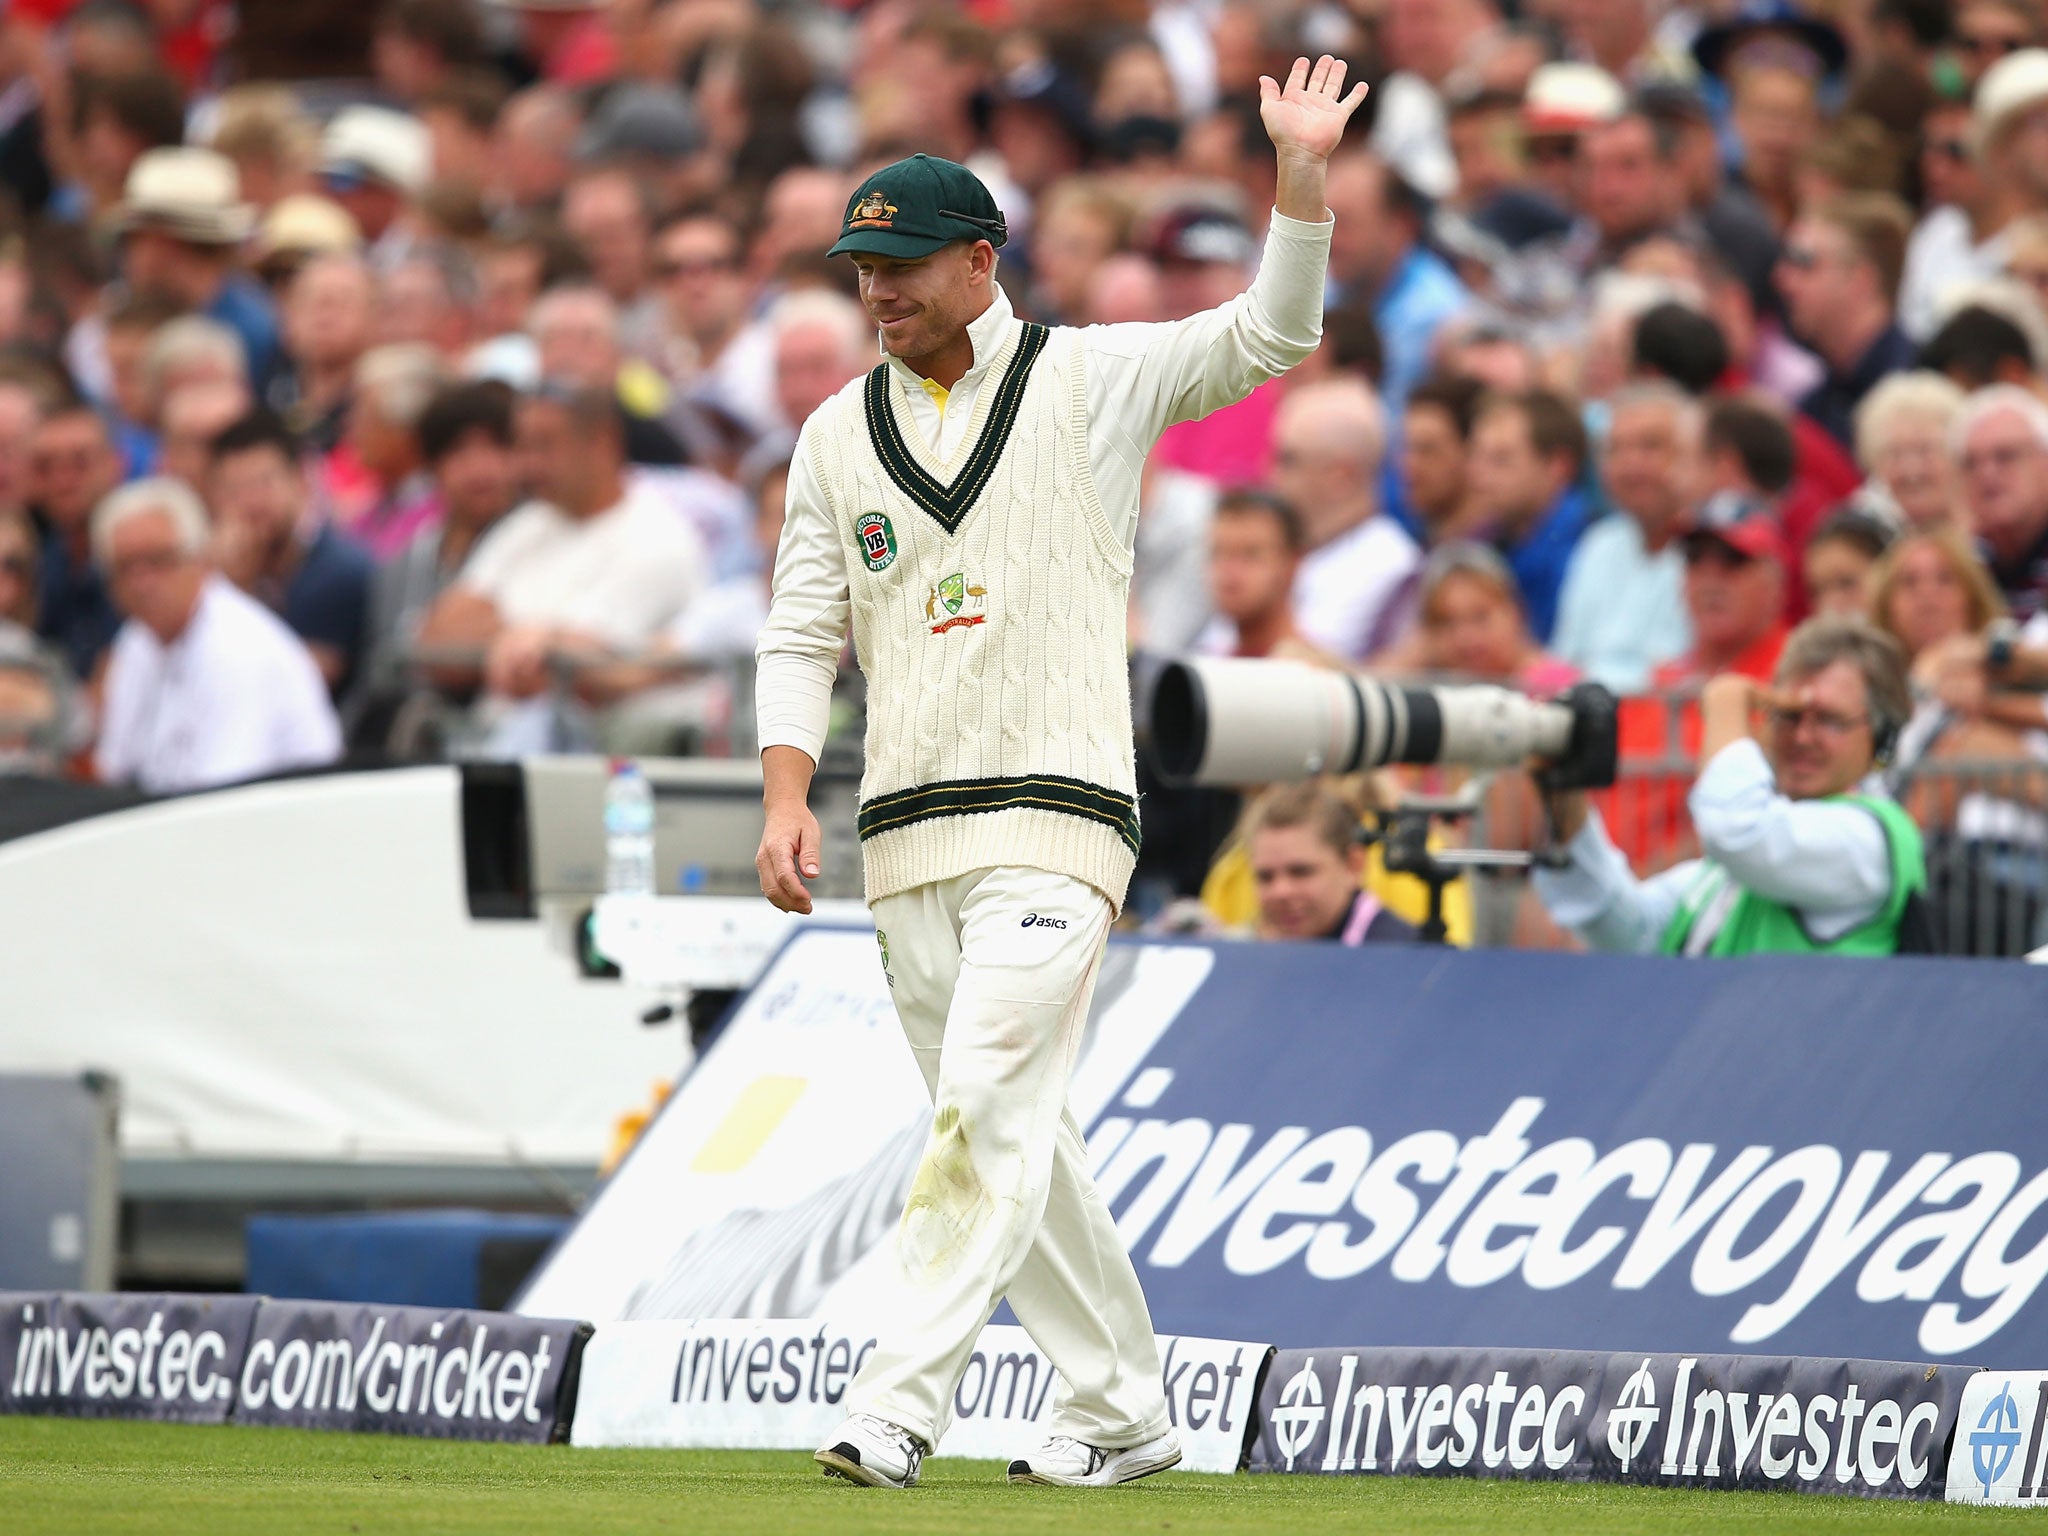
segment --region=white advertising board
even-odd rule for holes
[[[570,1237],[544,1263],[516,1304],[527,1316],[577,1316],[599,1323],[650,1319],[867,1317],[885,1240],[896,1226],[929,1123],[929,1103],[897,1021],[871,932],[820,928],[794,936],[698,1066],[686,1077],[615,1176],[601,1188]],[[1110,946],[1071,1092],[1076,1119],[1087,1126],[1115,1099],[1208,973],[1214,958],[1200,946]]]
[[[584,1353],[572,1442],[576,1446],[808,1450],[822,1444],[845,1415],[844,1392],[874,1341],[873,1330],[808,1320],[764,1321],[704,1320],[600,1324]],[[1020,1327],[991,1325],[982,1333],[955,1395],[955,1420],[938,1451],[949,1457],[1008,1460],[1027,1455],[1045,1434],[1058,1393],[1057,1372]],[[1240,1464],[1268,1345],[1161,1335],[1158,1341],[1170,1414],[1183,1446],[1182,1470],[1231,1474]]]
[[[1956,1422],[1946,1477],[1946,1500],[1952,1503],[1995,1504],[2048,1510],[2048,1391],[2048,1373],[1985,1371],[1973,1377],[1965,1387]]]

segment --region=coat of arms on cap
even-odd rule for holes
[[[863,560],[869,570],[879,572],[894,562],[899,551],[892,524],[886,515],[878,512],[863,513],[856,521],[855,532]]]
[[[872,190],[855,207],[848,222],[848,229],[868,227],[889,227],[899,207],[889,202],[880,190]]]

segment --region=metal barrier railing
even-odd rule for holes
[[[35,654],[0,657],[0,773],[58,774],[73,744],[73,724],[77,715],[77,689],[65,669],[52,659]]]
[[[1888,771],[1885,784],[1922,829],[1928,874],[1927,902],[1940,951],[1956,955],[2017,957],[2048,942],[2048,757],[1925,756]],[[1698,770],[1696,688],[1634,697],[1624,702],[1622,751],[1616,784],[1592,795],[1611,837],[1639,875],[1650,875],[1699,854],[1686,799]],[[1524,897],[1527,881],[1505,874],[1474,884],[1475,930],[1482,942],[1507,942],[1507,935],[1531,927]],[[1471,830],[1475,842],[1495,837],[1499,830],[1484,813]],[[2015,753],[2026,751],[2026,739],[2015,736]]]
[[[610,750],[667,755],[750,758],[755,752],[752,657],[706,664],[658,651],[591,653],[556,649],[542,657],[548,683],[541,693],[512,707],[499,700],[477,708],[481,674],[489,652],[482,646],[417,645],[379,653],[347,703],[345,724],[353,747],[413,760],[491,752],[495,731],[515,708],[522,716],[517,752]],[[622,697],[607,698],[609,680],[631,672],[634,686]]]
[[[1939,944],[1949,954],[2017,956],[2048,941],[2048,736],[2040,758],[1922,757],[1890,774],[1891,788],[1922,828],[1926,843],[1929,902]],[[546,657],[549,686],[536,705],[548,716],[544,750],[600,750],[752,758],[757,746],[752,657],[704,666],[659,653],[603,656],[561,652]],[[1593,795],[1610,834],[1640,875],[1652,874],[1699,852],[1685,801],[1698,768],[1698,689],[1685,687],[1624,700],[1618,781]],[[418,647],[377,657],[356,700],[433,701],[454,728],[403,756],[476,755],[482,738],[467,716],[468,691],[439,684],[449,670],[476,672],[486,659],[482,647]],[[1557,943],[1519,873],[1492,870],[1470,882],[1477,943]],[[39,772],[59,770],[70,701],[62,675],[51,675],[54,710],[21,720],[0,719],[0,753],[12,742]],[[1515,774],[1503,774],[1468,826],[1464,840],[1475,846],[1527,846],[1537,835]],[[653,677],[704,685],[695,701],[663,713],[661,686],[608,706],[590,702],[585,685],[595,671],[629,665]],[[857,673],[842,674],[847,696],[828,753],[842,760],[858,758]],[[387,714],[360,748],[395,749],[394,716]],[[1457,776],[1454,770],[1423,770],[1417,787],[1442,790]]]

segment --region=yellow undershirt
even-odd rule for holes
[[[920,385],[937,406],[942,422],[949,397],[949,390],[930,379],[922,379]]]

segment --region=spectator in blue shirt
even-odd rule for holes
[[[259,408],[224,430],[213,442],[206,481],[221,573],[277,612],[306,645],[331,692],[338,696],[350,685],[366,645],[374,564],[368,553],[329,523],[309,518],[310,496],[296,441],[275,413]]]
[[[1427,372],[1439,327],[1469,306],[1471,296],[1446,262],[1420,243],[1428,206],[1421,194],[1370,153],[1353,153],[1341,157],[1329,166],[1326,201],[1335,214],[1330,263],[1331,303],[1369,304],[1380,338],[1385,360],[1381,392],[1389,412],[1397,421],[1410,388]]]
[[[90,679],[123,621],[91,550],[89,527],[93,508],[121,482],[122,466],[106,421],[91,406],[77,402],[49,412],[35,433],[30,464],[32,504],[42,535],[38,580],[38,633],[61,650],[75,677]]]
[[[129,175],[119,220],[124,239],[122,269],[131,288],[162,294],[228,327],[241,341],[250,377],[260,388],[277,366],[278,338],[276,319],[263,287],[238,269],[238,249],[254,227],[253,209],[240,200],[238,175],[232,162],[210,150],[181,146],[155,149],[140,156]]]
[[[1520,585],[1533,635],[1546,646],[1552,638],[1566,568],[1589,519],[1587,500],[1579,485],[1588,452],[1586,433],[1576,409],[1548,390],[1532,389],[1521,393],[1491,396],[1482,406],[1474,429],[1468,467],[1474,501],[1488,526],[1488,536],[1507,560]]]
[[[1615,511],[1589,528],[1571,558],[1562,588],[1553,651],[1617,693],[1640,692],[1657,666],[1685,654],[1693,641],[1683,598],[1685,568],[1678,537],[1698,492],[1702,422],[1699,406],[1673,384],[1649,383],[1630,385],[1614,395],[1602,469],[1603,484]]]

